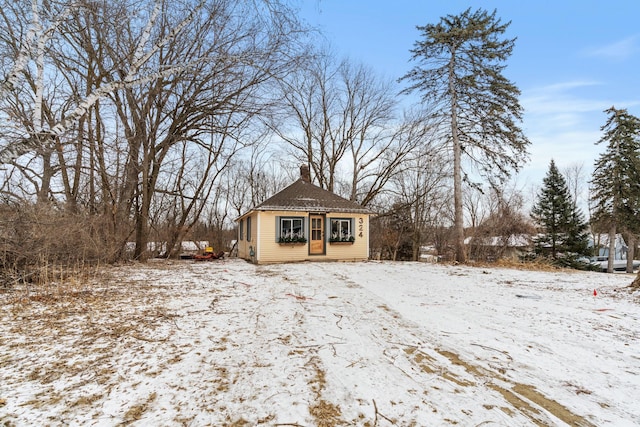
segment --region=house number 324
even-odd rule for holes
[[[358,235],[359,237],[363,237],[364,226],[364,222],[363,218],[359,218],[358,221]]]

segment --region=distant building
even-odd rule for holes
[[[588,247],[598,249],[594,252],[596,257],[609,257],[609,234],[591,234],[589,237]],[[627,258],[628,247],[624,239],[621,234],[616,234],[615,239],[615,247],[614,260],[626,260]]]
[[[505,258],[516,259],[520,256],[531,251],[533,247],[532,236],[528,234],[514,234],[507,236],[471,237],[464,239],[469,252],[470,258],[478,260],[489,261],[494,261],[498,259]]]

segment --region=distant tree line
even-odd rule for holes
[[[470,9],[418,28],[422,34],[409,53],[416,66],[398,80],[385,79],[366,65],[338,57],[296,18],[296,12],[287,1],[182,0],[178,2],[117,0],[110,2],[74,1],[0,0],[0,56],[2,67],[0,93],[0,267],[7,278],[31,275],[43,263],[78,264],[178,256],[183,240],[205,240],[224,250],[234,238],[234,219],[293,181],[302,162],[310,167],[313,183],[379,212],[371,226],[371,257],[400,260],[418,260],[425,251],[440,259],[461,262],[499,258],[507,253],[510,236],[538,234],[538,249],[551,246],[550,255],[554,260],[568,253],[584,255],[586,223],[577,205],[578,173],[564,178],[553,162],[531,213],[523,212],[526,197],[508,181],[527,160],[529,142],[520,127],[522,115],[518,88],[502,74],[516,40],[502,37],[511,23],[503,23],[494,12]],[[611,109],[601,142],[608,144],[592,179],[590,229],[638,235],[638,121],[625,110]],[[502,239],[490,252],[478,242],[490,238]],[[407,95],[420,94],[418,103],[410,106]]]
[[[180,241],[191,236],[195,228],[210,230],[214,234],[229,227],[233,200],[233,170],[239,170],[240,153],[264,140],[266,132],[263,119],[276,101],[277,82],[306,62],[305,31],[285,2],[269,1],[184,0],[179,2],[118,0],[107,2],[80,1],[42,2],[35,0],[1,1],[0,52],[4,71],[0,101],[2,128],[0,135],[0,195],[4,211],[11,213],[3,217],[4,267],[36,262],[39,254],[67,263],[72,258],[113,262],[129,257],[142,260],[150,255],[150,243],[164,241],[163,256],[175,256]],[[11,221],[12,214],[26,220],[26,230]],[[62,241],[75,252],[60,251]],[[35,238],[20,239],[22,232]]]

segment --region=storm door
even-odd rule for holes
[[[324,232],[324,227],[325,219],[323,215],[310,215],[310,236],[309,253],[312,255],[321,255],[325,253]]]

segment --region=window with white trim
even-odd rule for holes
[[[353,233],[353,219],[332,218],[330,221],[330,231],[329,242],[351,242],[355,241],[355,237]]]
[[[239,240],[242,241],[244,237],[244,229],[243,231],[244,225],[244,219],[241,219],[239,222]]]
[[[247,217],[246,226],[246,238],[249,243],[251,240],[251,217]]]
[[[298,242],[302,243],[306,242],[305,227],[305,219],[302,217],[277,217],[276,226],[276,238],[279,243],[287,243],[291,242],[294,243]]]

